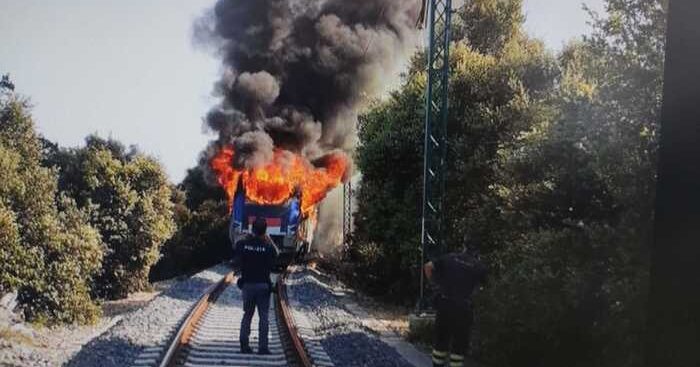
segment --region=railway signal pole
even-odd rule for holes
[[[432,257],[442,251],[444,244],[443,211],[443,200],[445,189],[445,177],[446,173],[445,162],[447,150],[447,132],[449,80],[449,54],[451,35],[452,0],[424,0],[424,9],[427,13],[427,22],[429,38],[428,51],[428,78],[426,92],[425,121],[423,203],[421,247],[420,294],[418,307],[420,311],[426,308],[425,291],[425,282],[422,265]]]
[[[349,249],[351,240],[351,235],[353,227],[352,216],[352,197],[353,193],[352,184],[352,179],[349,179],[347,183],[344,184],[343,191],[343,242],[346,251]]]

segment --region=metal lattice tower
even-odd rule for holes
[[[447,0],[428,0],[427,15],[429,37],[428,56],[428,78],[426,96],[425,119],[424,178],[421,254],[421,265],[442,251],[444,239],[443,226],[443,198],[445,190],[445,176],[446,172],[445,163],[447,148],[446,144],[447,138],[449,63],[449,50],[451,38],[450,34],[452,11],[452,0]],[[423,309],[426,301],[424,296],[425,286],[424,276],[421,269],[419,309]]]
[[[351,235],[353,227],[352,216],[352,183],[349,179],[348,182],[344,184],[343,193],[343,240],[346,250],[349,248],[351,240]]]

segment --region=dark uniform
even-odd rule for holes
[[[238,285],[242,288],[244,308],[244,315],[241,323],[240,338],[241,352],[250,353],[249,341],[251,320],[257,307],[259,318],[259,353],[269,353],[268,346],[269,316],[271,285],[270,274],[275,260],[278,255],[278,249],[264,237],[259,236],[247,238],[236,243],[234,254],[234,262],[240,266],[241,273]]]
[[[465,356],[469,347],[471,326],[473,322],[473,310],[471,298],[474,289],[485,280],[486,272],[486,267],[474,256],[465,251],[461,253],[451,253],[438,258],[433,263],[433,280],[438,289],[435,305],[437,313],[435,323],[435,329],[433,355],[433,366],[447,366],[447,357],[450,353],[449,363],[451,367],[463,366]]]

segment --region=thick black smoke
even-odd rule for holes
[[[240,155],[235,163],[240,169],[270,162],[274,146],[289,150],[313,159],[333,150],[351,151],[354,143],[357,114],[363,103],[385,90],[387,78],[396,75],[397,69],[416,46],[417,36],[415,26],[420,8],[420,0],[219,0],[213,9],[197,22],[195,36],[197,41],[214,46],[223,60],[225,72],[215,88],[223,101],[206,116],[206,124],[220,135],[213,147],[232,143]]]

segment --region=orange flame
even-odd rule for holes
[[[218,152],[218,153],[210,162],[210,166],[217,176],[219,185],[225,190],[228,201],[228,207],[231,208],[240,176],[240,172],[234,169],[232,165],[234,151],[232,147],[225,147]]]
[[[331,154],[323,158],[322,167],[316,167],[310,163],[302,156],[280,149],[275,150],[273,160],[265,166],[248,170],[236,170],[232,165],[235,153],[233,147],[227,146],[220,150],[210,162],[210,166],[217,176],[219,184],[225,189],[230,208],[239,183],[241,179],[246,193],[247,199],[262,205],[279,205],[284,203],[292,197],[298,188],[301,192],[301,207],[303,215],[308,217],[313,214],[315,206],[324,199],[329,191],[341,183],[349,165],[347,159],[342,153]]]

